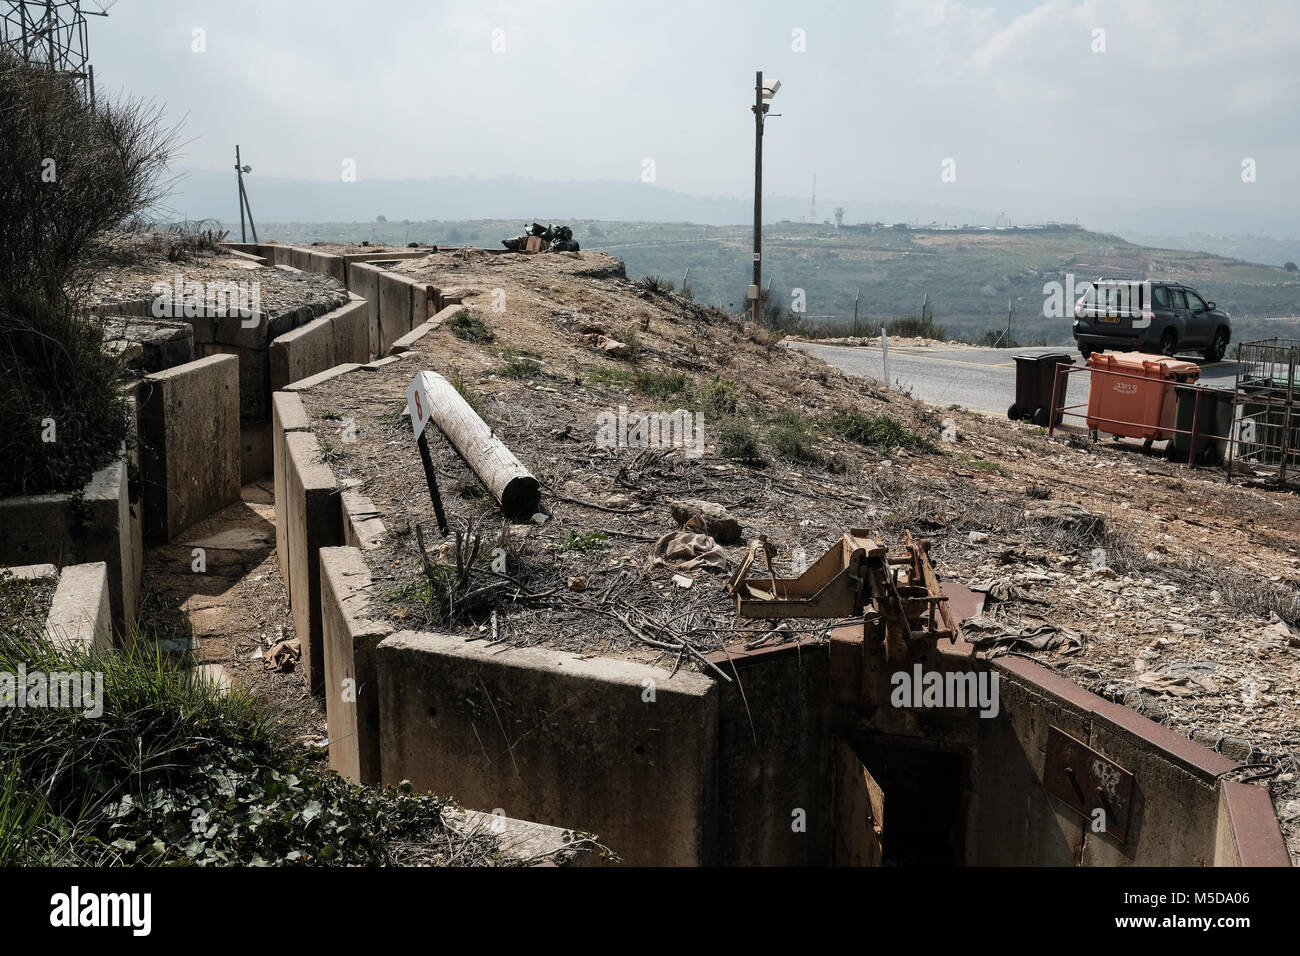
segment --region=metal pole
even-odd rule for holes
[[[860,287],[855,289],[854,311],[853,330],[855,338],[858,334],[858,321],[859,309]]]
[[[1196,388],[1190,439],[1188,463],[1189,467],[1194,470],[1196,467],[1196,445],[1198,434],[1200,409],[1202,394],[1202,389],[1198,387]]]
[[[237,143],[236,150],[236,162],[235,166],[237,174],[237,181],[239,197],[239,208],[241,224],[241,243],[246,242],[246,235],[244,211],[244,193],[242,181],[242,168],[240,154],[240,148]]]
[[[753,305],[753,323],[758,326],[761,315],[761,217],[762,155],[763,117],[764,112],[762,71],[756,71],[755,104],[753,108],[755,116],[755,160],[754,193],[753,262],[753,282],[755,299]]]
[[[888,356],[887,333],[885,325],[882,323],[881,328],[882,352],[883,368],[885,379],[886,388],[892,387],[889,374]]]
[[[1060,394],[1060,385],[1064,363],[1057,362],[1054,367],[1053,389],[1051,403],[1051,412],[1049,416],[1048,437],[1053,436],[1058,420],[1057,411],[1059,398],[1061,406],[1064,406],[1065,394]],[[1066,388],[1068,392],[1068,381]],[[1063,412],[1061,417],[1063,421]]]
[[[251,203],[248,199],[245,187],[244,187],[241,175],[240,184],[241,192],[244,204],[247,210],[248,220],[253,239],[255,243],[259,241],[257,236],[255,223],[252,216],[251,209]]]
[[[1279,480],[1282,485],[1286,483],[1288,457],[1290,456],[1290,436],[1294,395],[1295,380],[1297,368],[1297,350],[1293,348],[1288,351],[1288,367],[1287,398],[1284,413],[1281,446],[1281,459]]]
[[[427,439],[427,428],[420,433],[417,444],[431,500],[433,505],[438,526],[441,533],[444,537],[448,534],[449,530],[439,491],[435,472]]]

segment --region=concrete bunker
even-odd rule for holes
[[[938,639],[904,662],[874,660],[860,624],[757,648],[737,643],[709,654],[695,671],[617,655],[576,655],[545,644],[501,647],[485,636],[398,629],[384,615],[371,562],[378,543],[391,535],[382,505],[349,489],[349,479],[323,475],[312,483],[312,521],[285,524],[291,577],[318,561],[316,589],[290,588],[294,603],[319,601],[308,613],[319,621],[322,689],[330,716],[331,762],[344,776],[368,782],[412,781],[416,786],[455,795],[473,809],[591,831],[629,863],[657,865],[1287,865],[1288,859],[1266,789],[1222,779],[1237,765],[1118,704],[1096,697],[1038,664],[1017,657],[987,658],[961,639]],[[294,514],[301,481],[286,473],[316,462],[289,447],[294,439],[314,444],[319,412],[339,395],[387,381],[390,395],[420,367],[413,361],[386,361],[340,368],[276,397],[286,475],[277,467],[277,505]],[[974,697],[956,706],[895,706],[892,675],[916,667],[944,683],[996,688],[996,708]],[[1064,748],[1096,765],[1073,796],[1051,772]],[[943,585],[957,626],[980,609],[982,596],[951,583]],[[1123,805],[1092,800],[1096,782],[1110,775],[1124,780]],[[356,690],[350,701],[332,686],[342,678]]]

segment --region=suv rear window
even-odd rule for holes
[[[1169,308],[1168,288],[1161,286],[1157,286],[1153,288],[1153,299],[1155,306],[1163,308]]]

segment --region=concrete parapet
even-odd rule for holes
[[[45,632],[54,646],[64,651],[86,651],[110,647],[113,643],[109,582],[107,565],[102,561],[65,567],[60,574],[47,617]]]
[[[282,487],[277,481],[276,497],[284,496],[285,547],[288,561],[288,589],[296,635],[301,643],[303,667],[311,692],[319,696],[325,689],[325,673],[321,616],[319,550],[343,544],[339,491],[331,468],[320,461],[320,445],[313,433],[302,431],[284,433],[285,462]]]
[[[140,431],[145,535],[156,540],[168,541],[189,526],[239,498],[241,483],[241,453],[239,363],[233,355],[214,355],[145,377],[140,387]]]
[[[117,460],[94,474],[75,503],[72,494],[17,496],[0,499],[0,565],[25,565],[47,563],[62,567],[85,563],[102,562],[106,565],[113,629],[118,637],[130,634],[134,628],[140,597],[142,550],[140,522],[132,513],[125,460]]]
[[[374,657],[375,647],[393,631],[385,622],[367,619],[371,582],[370,570],[360,552],[354,547],[327,547],[320,550],[321,606],[325,678],[324,683],[331,768],[350,781],[362,783],[380,782],[380,734],[378,694]]]
[[[417,787],[451,794],[467,806],[559,826],[575,826],[595,833],[628,863],[657,865],[693,865],[713,862],[716,792],[718,695],[710,678],[682,671],[670,678],[668,671],[631,661],[577,656],[543,648],[491,648],[457,637],[403,631],[383,640],[376,650],[380,704],[382,778],[386,784],[408,779]]]

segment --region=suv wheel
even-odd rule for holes
[[[1172,357],[1176,354],[1177,342],[1177,337],[1174,329],[1166,329],[1160,338],[1159,349],[1161,354]]]
[[[1212,344],[1203,354],[1205,359],[1210,362],[1219,362],[1224,356],[1228,342],[1228,332],[1224,329],[1219,329],[1215,334]]]

